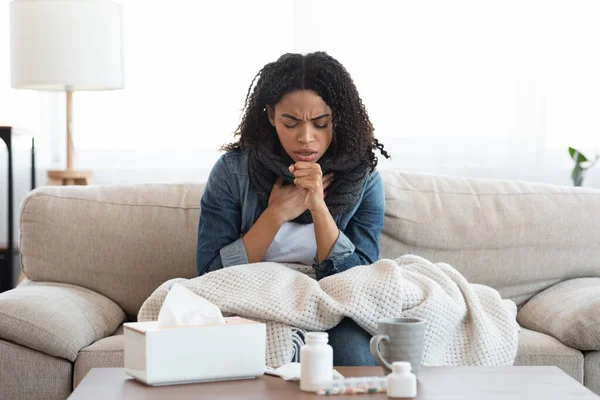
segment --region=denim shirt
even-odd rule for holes
[[[201,202],[197,249],[197,268],[198,276],[225,267],[249,263],[242,238],[254,224],[264,210],[250,179],[248,168],[248,153],[245,151],[225,153],[217,162],[212,169],[205,187]],[[384,186],[378,171],[373,171],[365,181],[359,201],[347,212],[332,216],[339,230],[339,235],[328,257],[319,263],[316,254],[313,265],[318,279],[343,271],[358,265],[369,265],[379,258],[379,238],[384,222]]]

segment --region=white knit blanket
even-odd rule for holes
[[[414,317],[426,320],[423,365],[474,365],[487,366],[512,365],[517,352],[518,330],[514,312],[495,290],[486,286],[468,283],[462,275],[448,264],[440,263],[434,264],[423,258],[407,254],[395,260],[384,259],[368,266],[360,266],[317,281],[303,273],[282,264],[268,262],[229,267],[190,280],[176,279],[163,283],[142,305],[138,317],[139,321],[156,320],[165,297],[173,283],[178,282],[219,307],[224,315],[236,315],[267,323],[267,365],[274,367],[290,362],[294,356],[294,331],[325,331],[335,326],[345,317],[349,317],[370,334],[376,334],[378,319],[386,317]]]

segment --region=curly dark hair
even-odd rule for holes
[[[332,141],[325,156],[339,157],[343,159],[357,157],[374,170],[378,162],[374,149],[379,150],[384,157],[391,158],[384,147],[374,136],[374,129],[353,80],[343,65],[325,52],[315,52],[304,55],[291,53],[283,54],[279,59],[264,66],[254,78],[248,90],[243,111],[243,118],[233,136],[240,136],[238,141],[224,146],[220,149],[230,152],[247,149],[258,143],[269,143],[273,145],[279,142],[275,128],[270,124],[266,110],[266,104],[273,108],[286,94],[299,90],[311,90],[317,93],[332,110],[332,122],[333,132]]]

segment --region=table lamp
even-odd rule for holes
[[[91,176],[91,171],[74,170],[73,161],[74,152],[73,137],[73,92],[81,90],[114,90],[123,88],[123,53],[122,2],[110,0],[12,0],[10,4],[10,44],[11,66],[11,87],[23,89],[66,92],[66,128],[67,133],[66,170],[48,171],[48,183],[62,185],[87,184]]]

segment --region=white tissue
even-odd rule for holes
[[[193,325],[216,324],[224,324],[225,321],[219,308],[215,305],[194,293],[180,284],[175,283],[168,293],[164,301],[158,316],[158,324],[162,326],[169,325]]]
[[[300,380],[301,372],[301,364],[296,362],[285,364],[276,369],[271,367],[267,366],[265,372],[266,374],[278,376],[285,380]],[[345,377],[335,369],[333,371],[333,379],[342,379]]]

